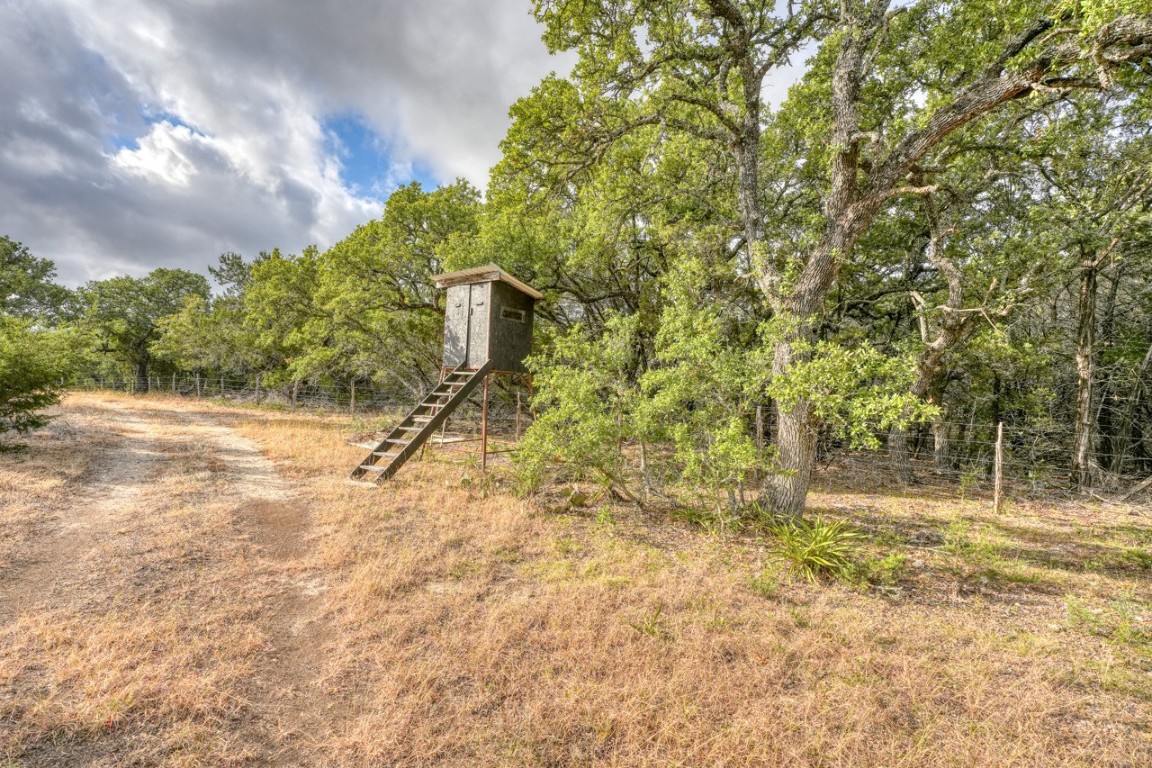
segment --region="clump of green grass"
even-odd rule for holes
[[[762,597],[773,599],[779,595],[780,586],[780,582],[775,573],[769,571],[761,570],[751,577],[749,585],[754,592]]]
[[[882,557],[872,558],[855,563],[848,574],[852,581],[860,585],[872,585],[888,587],[894,586],[898,583],[907,563],[907,557],[904,553],[893,552]]]
[[[844,521],[832,520],[817,516],[809,520],[788,518],[770,522],[767,529],[776,540],[777,554],[783,558],[791,575],[802,577],[810,582],[823,578],[843,578],[851,574],[862,534],[848,526]]]
[[[630,623],[630,626],[638,632],[654,639],[667,640],[671,637],[670,633],[663,624],[662,619],[664,608],[664,604],[657,604],[639,623]]]
[[[1082,629],[1091,634],[1104,638],[1122,646],[1129,646],[1152,656],[1152,631],[1146,628],[1147,616],[1152,615],[1152,604],[1145,603],[1126,595],[1122,595],[1110,601],[1093,605],[1073,595],[1065,597],[1065,607],[1069,626]]]

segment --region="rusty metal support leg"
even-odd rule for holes
[[[486,472],[487,456],[488,409],[489,393],[489,375],[486,374],[483,381],[482,388],[482,419],[481,428],[482,462],[482,472]]]

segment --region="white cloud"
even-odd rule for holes
[[[210,140],[195,133],[185,126],[174,125],[165,121],[154,125],[148,135],[139,140],[139,148],[122,147],[113,158],[115,165],[129,174],[138,176],[146,182],[166,184],[187,188],[190,179],[197,171],[192,144],[200,143],[203,149],[211,150]]]
[[[380,200],[347,190],[323,124],[330,115],[356,114],[382,137],[392,156],[380,196],[419,164],[446,181],[460,174],[483,186],[508,122],[507,107],[549,71],[567,66],[546,55],[526,0],[476,3],[472,0],[336,0],[325,3],[285,3],[278,0],[7,0],[0,8],[0,102],[9,106],[0,115],[0,232],[24,241],[37,255],[56,259],[63,279],[73,282],[125,272],[140,275],[159,265],[202,269],[225,249],[249,253],[275,246],[295,251],[312,242],[327,246],[379,212]]]

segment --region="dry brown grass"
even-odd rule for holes
[[[790,584],[765,541],[749,533],[728,537],[617,505],[561,511],[511,498],[498,478],[433,452],[378,490],[349,486],[343,479],[362,452],[343,443],[356,427],[346,418],[191,405],[258,442],[299,491],[306,513],[286,539],[260,538],[250,527],[284,508],[230,504],[211,495],[228,482],[206,457],[227,460],[218,450],[165,453],[185,495],[141,496],[163,510],[133,522],[126,537],[140,544],[99,555],[125,574],[77,584],[50,609],[30,612],[0,631],[0,727],[9,759],[36,765],[62,754],[90,764],[209,764],[523,766],[628,765],[993,766],[1152,765],[1152,607],[1149,603],[1149,519],[1122,508],[1018,506],[997,517],[984,504],[837,487],[813,494],[816,509],[853,520],[869,535],[854,584]],[[32,458],[0,472],[6,499],[41,481],[46,466]],[[6,513],[0,525],[15,541],[34,542],[51,511]],[[191,408],[179,401],[114,399],[163,411]],[[149,562],[148,578],[131,580]]]

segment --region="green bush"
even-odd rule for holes
[[[861,534],[851,528],[843,521],[833,521],[818,516],[809,520],[790,518],[772,521],[769,525],[769,530],[776,540],[776,552],[785,561],[792,576],[800,576],[811,582],[823,577],[842,578],[851,574]]]
[[[0,437],[9,432],[22,434],[45,425],[51,419],[39,412],[59,401],[60,381],[68,374],[72,355],[68,336],[62,331],[36,330],[26,321],[0,315]]]

